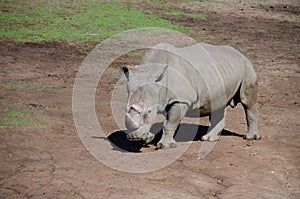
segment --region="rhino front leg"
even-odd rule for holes
[[[189,107],[185,104],[180,103],[176,103],[172,106],[171,107],[169,111],[168,110],[166,121],[165,120],[164,125],[162,137],[160,141],[158,142],[157,147],[157,148],[162,149],[174,148],[178,145],[176,145],[176,141],[173,138],[175,132],[180,122],[184,116],[188,108]]]
[[[225,122],[224,115],[225,109],[223,108],[221,109],[216,111],[211,114],[210,119],[210,126],[206,135],[202,136],[201,140],[204,141],[208,141],[212,142],[220,140],[219,139],[220,133],[221,133],[225,126]]]

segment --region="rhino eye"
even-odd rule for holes
[[[151,110],[148,110],[148,113],[151,113]]]

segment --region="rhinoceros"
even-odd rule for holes
[[[245,56],[235,49],[229,46],[220,46],[203,43],[199,43],[187,47],[177,48],[170,44],[166,43],[162,43],[155,46],[145,55],[141,64],[134,69],[127,66],[120,66],[121,73],[127,78],[128,101],[125,112],[125,123],[127,130],[127,137],[129,141],[142,141],[149,143],[154,139],[155,135],[149,132],[151,127],[156,119],[156,115],[160,113],[164,114],[165,118],[161,140],[157,144],[157,148],[165,149],[176,147],[176,143],[173,137],[175,132],[183,117],[200,117],[209,116],[210,122],[212,129],[218,125],[220,130],[216,131],[211,130],[205,135],[200,140],[212,142],[219,140],[220,132],[224,127],[224,111],[227,106],[235,107],[239,103],[241,103],[245,111],[247,123],[247,132],[244,139],[252,140],[261,138],[258,129],[257,92],[257,77],[251,62]]]

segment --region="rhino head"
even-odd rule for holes
[[[131,70],[127,67],[121,67],[121,72],[127,79],[128,102],[125,111],[125,123],[127,130],[127,137],[129,141],[143,141],[147,143],[151,142],[154,138],[154,134],[150,133],[149,131],[153,123],[155,122],[159,104],[159,98],[161,90],[161,86],[157,82],[162,80],[166,71],[167,65],[155,64],[146,64],[138,66],[136,70]]]

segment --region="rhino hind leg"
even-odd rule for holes
[[[240,95],[241,101],[242,104],[245,111],[247,123],[247,132],[244,138],[248,140],[257,140],[261,139],[261,136],[258,129],[258,119],[257,102],[256,104],[257,98],[257,83],[255,80],[255,83],[249,84],[244,83],[242,86]]]
[[[201,140],[204,141],[214,142],[219,140],[220,135],[225,126],[225,121],[224,116],[225,108],[223,108],[221,109],[216,111],[211,114],[209,120],[210,118],[210,126],[207,134],[201,137]]]
[[[174,105],[173,104],[167,114],[167,118],[164,124],[163,132],[161,140],[158,142],[157,147],[159,149],[164,149],[173,148],[177,147],[176,142],[173,137],[178,126],[180,122],[184,116],[188,108],[186,104],[176,103]]]
[[[255,104],[250,107],[246,105],[243,105],[244,109],[245,109],[247,124],[247,129],[248,129],[246,134],[244,138],[247,140],[257,140],[261,139],[261,136],[258,130],[258,116],[257,105]]]

